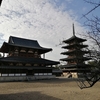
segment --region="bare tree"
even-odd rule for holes
[[[92,61],[96,61],[96,66],[92,65],[91,66],[91,71],[90,73],[84,72],[83,73],[84,79],[86,80],[81,80],[77,81],[79,82],[78,86],[79,85],[81,89],[86,88],[92,87],[94,84],[100,80],[100,18],[97,16],[91,16],[94,18],[90,19],[88,18],[87,15],[93,12],[98,8],[99,10],[100,5],[100,1],[97,2],[92,0],[91,1],[89,0],[83,0],[86,2],[92,5],[93,5],[93,9],[92,9],[82,16],[86,18],[85,26],[87,26],[89,30],[87,33],[87,38],[91,40],[93,45],[90,51],[90,55],[89,55],[92,59]]]
[[[98,8],[100,7],[100,0],[95,0],[97,1],[91,0],[83,0],[86,2],[94,6],[93,7],[93,8],[85,14],[83,16],[85,17],[86,16],[97,9]]]
[[[87,15],[94,11],[98,8],[99,8],[100,4],[100,0],[97,0],[97,2],[92,0],[83,0],[86,2],[94,6],[94,8],[89,11],[89,12],[84,15],[84,16],[86,19],[85,26],[88,27],[89,31],[87,33],[88,40],[89,38],[92,42],[93,46],[92,47],[92,51],[91,49],[92,53],[91,51],[92,56],[93,56],[98,59],[100,59],[100,17],[93,15],[95,16],[91,16],[94,18],[91,19],[86,17]]]

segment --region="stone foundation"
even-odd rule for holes
[[[20,77],[14,76],[8,76],[2,77],[1,75],[0,80],[0,82],[11,81],[29,81],[38,80],[47,79],[51,79],[57,77],[54,75],[44,75],[46,76],[42,75],[44,76],[18,76]]]

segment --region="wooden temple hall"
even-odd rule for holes
[[[53,50],[51,48],[47,48],[41,47],[37,41],[36,40],[32,40],[16,37],[10,36],[8,42],[4,42],[0,49],[0,52],[3,53],[3,57],[0,58],[0,81],[14,81],[19,80],[24,81],[22,80],[27,80],[42,79],[53,78],[56,76],[53,73],[53,65],[56,65],[60,63],[56,61],[53,61],[45,59],[45,56],[41,57],[41,55],[46,55],[44,54]],[[5,55],[5,54],[7,54],[6,58]]]

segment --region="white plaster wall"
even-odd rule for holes
[[[30,81],[38,79],[51,79],[57,77],[54,75],[37,75],[35,76],[18,76],[20,77],[16,76],[6,76],[0,77],[0,81],[27,81],[25,80]]]

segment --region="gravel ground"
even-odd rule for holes
[[[75,81],[70,81],[66,79],[55,79],[51,80],[38,80],[30,82],[1,82],[0,85],[0,100],[100,100],[100,82],[96,83],[92,88],[80,89]]]

